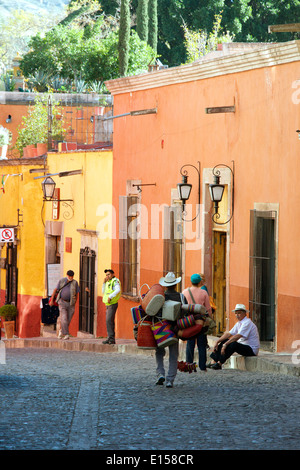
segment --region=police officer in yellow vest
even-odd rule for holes
[[[114,271],[111,269],[105,269],[106,276],[104,280],[102,288],[103,298],[103,302],[106,306],[106,318],[107,336],[108,334],[107,340],[103,341],[103,344],[115,344],[115,317],[118,306],[118,301],[121,296],[121,284],[119,279],[115,277]]]

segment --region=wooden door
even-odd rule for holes
[[[215,315],[216,327],[216,334],[222,334],[226,329],[226,242],[227,232],[215,231],[213,233],[214,246],[213,253],[213,295],[214,301],[217,307]]]

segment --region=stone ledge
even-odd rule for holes
[[[233,354],[226,362],[224,366],[225,369],[234,369],[251,372],[261,372],[278,373],[286,375],[290,375],[300,377],[300,367],[290,362],[286,363],[281,362],[280,360],[268,359],[267,356],[263,356],[259,355],[254,357],[245,357]]]
[[[6,349],[21,348],[50,348],[68,351],[81,352],[104,353],[116,353],[134,355],[145,355],[154,357],[155,353],[155,349],[144,349],[138,348],[135,340],[119,340],[116,345],[102,344],[103,339],[93,339],[71,338],[68,340],[62,340],[55,338],[38,337],[40,338],[25,338],[3,339],[2,341]],[[233,369],[250,372],[258,372],[277,373],[296,377],[300,377],[300,365],[292,363],[292,354],[272,354],[262,350],[259,355],[254,357],[245,357],[235,354],[230,357],[223,367],[225,369]],[[180,341],[179,346],[179,360],[185,360],[185,356],[186,342]],[[213,342],[214,338],[208,336],[208,341],[209,345]],[[166,353],[166,359],[168,356],[168,347]],[[195,348],[195,355],[199,354]],[[195,356],[195,363],[199,359]],[[207,355],[209,359],[209,349]]]

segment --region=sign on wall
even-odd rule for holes
[[[59,218],[60,201],[59,203],[60,196],[60,188],[56,188],[54,192],[53,198],[52,201],[52,216],[53,220],[58,220]]]
[[[66,237],[65,240],[65,252],[70,253],[72,253],[72,238],[68,237]]]
[[[60,279],[60,264],[49,264],[51,263],[47,264],[47,296],[51,296],[53,292],[56,287],[58,282]]]
[[[14,228],[1,228],[0,231],[0,242],[13,242],[14,240]]]

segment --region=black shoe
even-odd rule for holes
[[[115,344],[115,341],[108,339],[104,341],[103,340],[102,344]]]
[[[212,368],[212,366],[213,366],[217,363],[214,362],[212,362],[206,365],[207,368]]]
[[[222,365],[218,363],[216,363],[212,365],[211,368],[211,369],[215,370],[219,370],[222,369]]]

